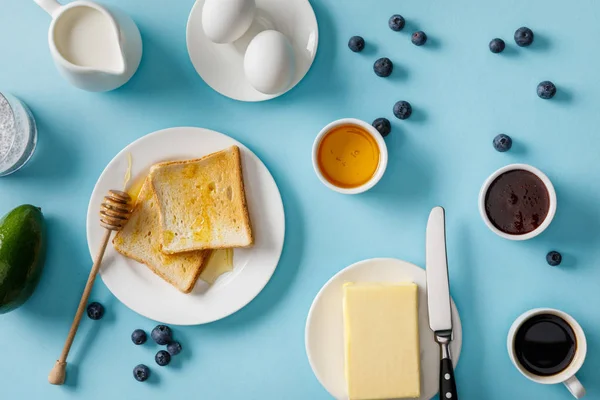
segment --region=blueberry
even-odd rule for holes
[[[147,340],[147,336],[144,330],[139,329],[135,329],[131,336],[132,341],[134,344],[139,345],[144,344]]]
[[[104,314],[104,308],[100,303],[96,302],[93,302],[88,305],[87,310],[87,314],[90,319],[94,320],[98,320],[102,318]]]
[[[143,364],[140,364],[135,367],[134,366],[133,372],[134,378],[138,381],[142,382],[147,380],[150,374],[150,370],[147,366]]]
[[[400,31],[404,28],[405,24],[405,19],[400,15],[396,14],[391,16],[388,22],[389,27],[394,31]]]
[[[413,44],[417,46],[421,46],[425,44],[427,40],[427,35],[422,31],[417,31],[412,34],[411,40]]]
[[[159,350],[161,351],[158,351],[155,357],[155,359],[156,363],[160,366],[165,366],[169,364],[171,359],[171,355],[167,351],[163,350]]]
[[[556,87],[552,82],[548,81],[544,81],[540,83],[539,83],[537,87],[537,94],[540,98],[545,99],[550,99],[554,97],[556,93]]]
[[[152,330],[151,335],[152,339],[159,345],[166,345],[172,341],[172,334],[171,330],[168,326],[162,325],[158,325]]]
[[[515,41],[517,45],[521,47],[525,47],[531,45],[534,39],[534,35],[530,28],[525,27],[521,27],[515,31],[514,38]]]
[[[365,43],[364,39],[360,36],[354,36],[352,37],[351,37],[348,43],[348,46],[352,52],[360,52],[364,49],[365,45]]]
[[[378,130],[382,137],[386,137],[391,131],[391,125],[389,120],[385,118],[377,118],[377,119],[373,121],[372,125]]]
[[[393,112],[396,117],[402,120],[404,120],[410,117],[412,113],[412,108],[409,102],[405,101],[400,101],[396,102],[393,108]]]
[[[174,356],[180,353],[182,349],[181,343],[174,341],[167,345],[167,349],[168,353],[172,356]]]
[[[496,150],[500,152],[505,152],[509,150],[512,146],[512,140],[508,135],[504,134],[498,134],[493,140],[493,145],[495,149]]]
[[[393,69],[393,65],[392,61],[388,58],[384,57],[377,60],[374,64],[373,68],[376,75],[380,77],[387,77],[391,75]]]
[[[547,262],[550,266],[557,266],[561,263],[562,259],[562,255],[559,252],[555,251],[551,251],[547,254],[546,258]]]
[[[505,43],[502,39],[496,38],[492,40],[491,40],[489,44],[489,48],[492,53],[498,53],[502,52],[505,48]]]

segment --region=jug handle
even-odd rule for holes
[[[51,16],[54,17],[57,12],[62,6],[58,1],[54,0],[34,0],[35,2]]]

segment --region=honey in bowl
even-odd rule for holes
[[[377,170],[380,160],[380,149],[374,137],[366,129],[354,124],[345,124],[333,128],[327,132],[319,144],[317,152],[317,163],[321,173],[330,184],[346,189],[357,188],[369,182]]]

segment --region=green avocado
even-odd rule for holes
[[[6,313],[22,305],[31,295],[35,289],[40,278],[44,263],[46,246],[45,227],[43,215],[40,208],[30,205],[22,205],[9,212],[0,221],[0,314]]]

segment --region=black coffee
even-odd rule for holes
[[[516,333],[514,347],[517,358],[520,363],[527,371],[540,376],[548,376],[560,373],[569,366],[574,357],[577,347],[576,336],[570,325],[560,317],[552,314],[542,314],[534,316],[523,323]]]

